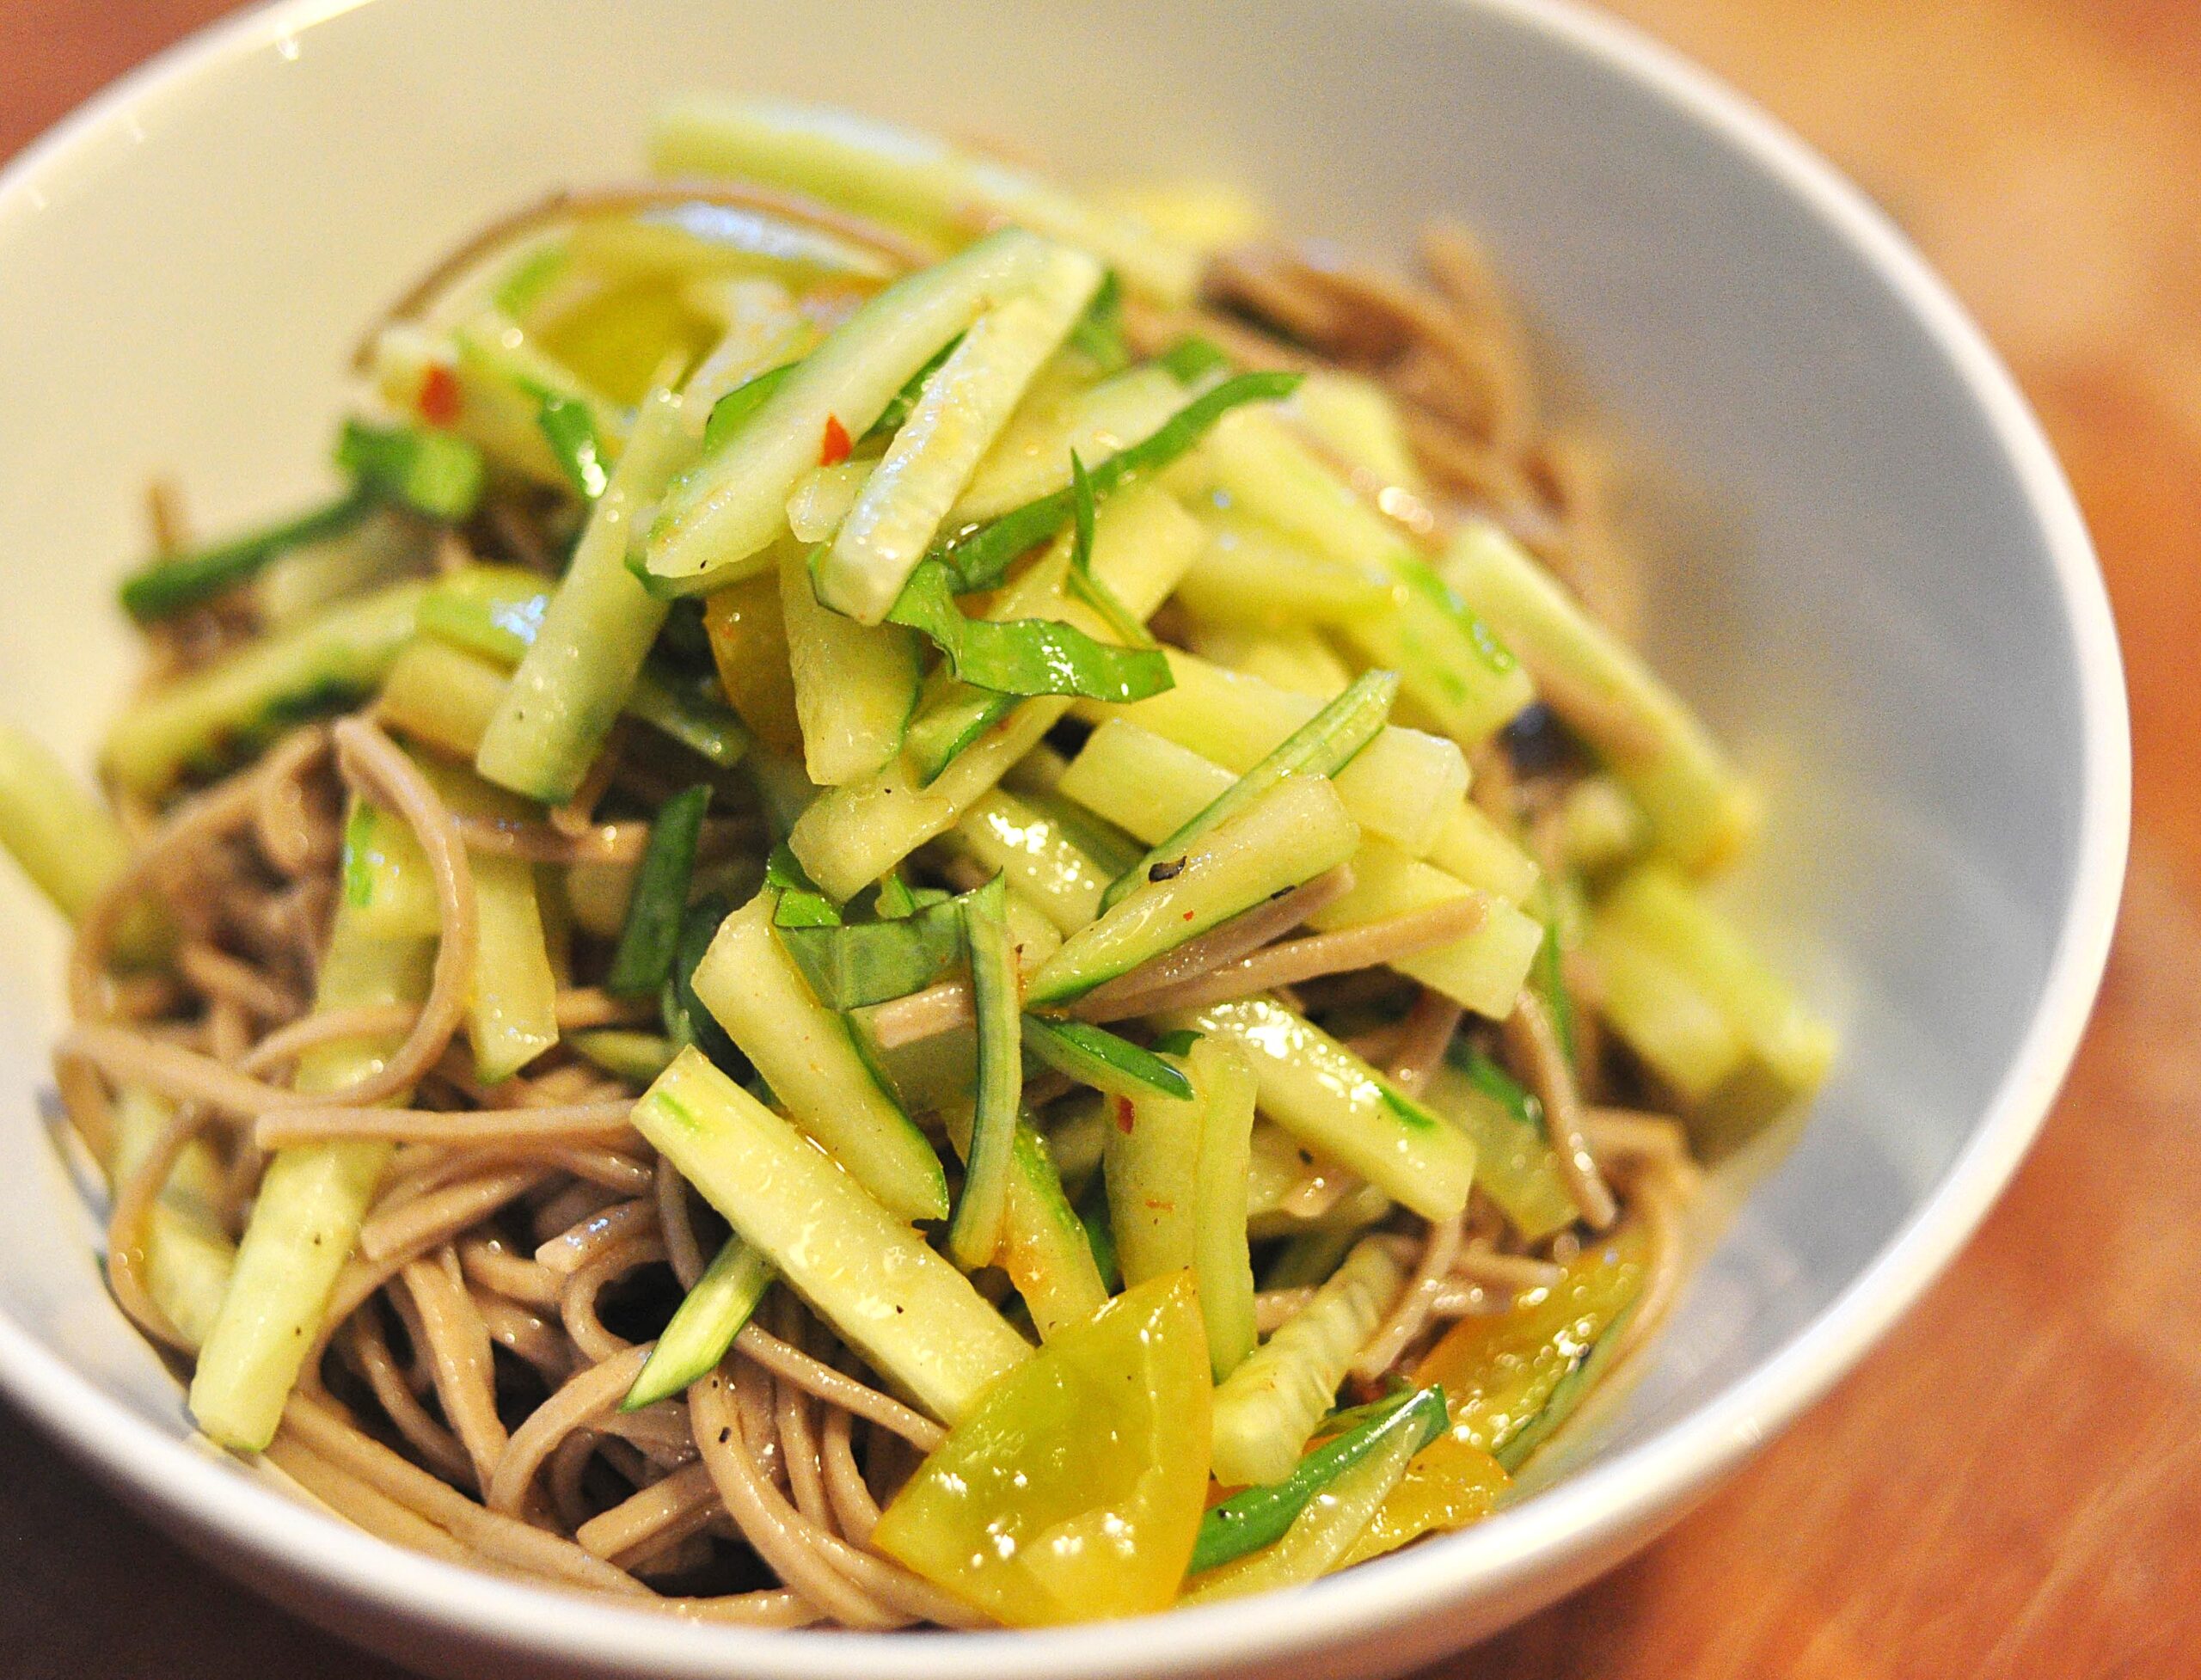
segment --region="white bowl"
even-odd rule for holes
[[[1539,0],[1278,0],[1002,7],[978,0],[685,4],[671,0],[294,0],[228,21],[134,75],[32,149],[0,182],[0,561],[13,604],[0,711],[87,757],[130,659],[111,587],[136,550],[139,488],[154,470],[178,473],[205,526],[249,518],[316,489],[353,335],[428,259],[483,218],[552,186],[631,172],[645,116],[660,94],[704,84],[785,91],[1024,144],[1079,174],[1223,173],[1272,195],[1292,228],[1381,250],[1443,211],[1472,218],[1585,386],[1714,510],[1652,580],[1654,651],[1769,781],[1771,846],[1745,888],[1757,925],[1842,1022],[1846,1050],[1801,1141],[1765,1177],[1694,1282],[1656,1366],[1578,1475],[1481,1526],[1286,1597],[1049,1634],[843,1636],[695,1628],[454,1569],[353,1532],[192,1443],[176,1384],[109,1304],[92,1260],[95,1229],[39,1118],[62,942],[12,876],[0,888],[14,937],[0,966],[0,1381],[62,1444],[164,1525],[308,1616],[438,1674],[743,1675],[856,1679],[1396,1672],[1549,1602],[1640,1545],[1844,1371],[1946,1264],[2014,1168],[2063,1075],[2100,974],[2121,878],[2129,811],[2126,720],[2112,627],[2080,519],[2035,424],[1975,330],[1883,218],[1790,138],[1701,75],[1625,30]]]

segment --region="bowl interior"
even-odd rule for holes
[[[1480,229],[1573,378],[1647,451],[1665,493],[1647,586],[1653,652],[1768,784],[1769,845],[1736,890],[1765,942],[1842,1026],[1844,1054],[1806,1129],[1766,1172],[1696,1277],[1651,1375],[1602,1435],[1596,1455],[1614,1459],[1695,1413],[1796,1341],[1928,1207],[1999,1099],[1999,1172],[2045,1103],[2075,1017],[2032,1043],[2028,1089],[2003,1088],[2053,979],[2066,1016],[2090,990],[2110,901],[2083,877],[2116,868],[2123,825],[2114,652],[2061,486],[1990,367],[1871,220],[1734,111],[1632,46],[1535,5],[1323,0],[1003,9],[970,0],[898,5],[383,0],[278,8],[229,27],[220,46],[106,102],[16,171],[0,199],[0,559],[12,610],[0,711],[87,763],[130,664],[112,585],[138,552],[143,486],[156,472],[180,479],[198,528],[212,532],[316,494],[354,336],[427,261],[480,221],[555,185],[632,175],[645,116],[662,93],[705,84],[782,91],[1015,143],[1076,176],[1223,175],[1272,199],[1284,228],[1364,251],[1402,251],[1424,218],[1461,214]],[[43,908],[9,872],[0,881],[11,937],[0,968],[0,1306],[24,1333],[167,1438],[187,1434],[175,1383],[110,1307],[93,1266],[94,1223],[51,1144],[41,1101],[63,944]],[[1497,1554],[1462,1552],[1447,1586],[1466,1592]]]

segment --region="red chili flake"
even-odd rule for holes
[[[819,465],[828,467],[838,464],[847,459],[851,452],[852,443],[848,431],[836,415],[829,414],[824,426],[819,460]]]
[[[424,373],[417,401],[418,410],[429,423],[439,426],[449,426],[457,420],[461,406],[461,392],[453,370],[439,363],[432,363]]]
[[[1183,913],[1182,919],[1189,921],[1194,918],[1195,911],[1189,910]]]
[[[1115,1098],[1116,1118],[1117,1125],[1121,1131],[1128,1136],[1134,1130],[1134,1111],[1132,1102],[1127,1097],[1119,1096]]]

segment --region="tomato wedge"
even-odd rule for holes
[[[1208,1489],[1211,1388],[1205,1330],[1190,1272],[1158,1276],[1119,1297],[991,1384],[891,1504],[873,1534],[875,1545],[916,1572],[1006,1625],[1030,1626],[1126,1616],[1164,1609],[1174,1600],[1198,1532]]]

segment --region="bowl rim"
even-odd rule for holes
[[[306,1580],[324,1600],[365,1600],[389,1622],[409,1621],[555,1660],[783,1680],[1013,1680],[1050,1675],[1163,1675],[1287,1659],[1422,1617],[1469,1596],[1500,1592],[1565,1559],[1612,1552],[1678,1511],[1845,1375],[1940,1274],[1984,1217],[2040,1128],[2076,1050],[2106,965],[2123,883],[2130,829],[2130,746],[2121,660],[2104,582],[2078,507],[2046,438],[2009,374],[1952,293],[1888,218],[1819,155],[1746,97],[1632,25],[1562,0],[1446,0],[1492,15],[1635,83],[1712,133],[1796,199],[1900,300],[1960,379],[2012,468],[2048,554],[2076,666],[2082,737],[2079,844],[2068,904],[2042,990],[2013,1060],[1942,1180],[1849,1285],[1765,1363],[1690,1413],[1488,1522],[1296,1592],[1121,1622],[1022,1633],[861,1634],[756,1629],[691,1622],[446,1564],[381,1541],[144,1422],[0,1310],[0,1388],[44,1429],[112,1485],[226,1549]],[[271,0],[203,27],[117,80],[33,142],[0,172],[0,227],[47,201],[42,181],[86,164],[101,134],[135,128],[138,108],[185,95],[201,72],[290,39],[371,0]]]

